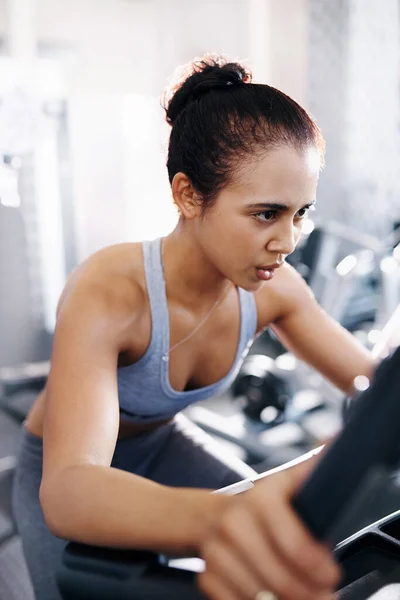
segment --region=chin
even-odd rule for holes
[[[256,292],[263,287],[264,287],[267,282],[265,281],[260,281],[258,280],[252,287],[252,289],[248,291]]]
[[[237,282],[233,281],[234,284],[248,292],[254,292],[258,291],[261,287],[263,287],[266,282],[265,281],[261,281],[257,278],[247,278],[240,282]]]

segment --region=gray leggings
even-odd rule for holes
[[[151,432],[134,437],[125,438],[117,442],[112,462],[113,467],[145,477],[161,484],[180,487],[194,487],[210,489],[217,489],[254,475],[254,471],[215,442],[206,434],[182,415],[177,415],[173,421]],[[16,521],[22,541],[25,556],[37,600],[61,600],[55,581],[55,576],[66,542],[50,533],[45,523],[39,500],[39,489],[42,473],[42,440],[23,429],[13,493],[13,508]]]

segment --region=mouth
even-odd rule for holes
[[[256,266],[257,271],[258,270],[267,271],[273,271],[282,266],[283,263],[275,263],[270,265]]]
[[[277,269],[283,264],[281,263],[273,263],[275,264],[260,266],[256,266],[256,274],[258,279],[263,281],[267,281],[273,278],[276,269]]]

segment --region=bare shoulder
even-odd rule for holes
[[[68,279],[60,298],[57,309],[57,321],[64,311],[73,305],[74,312],[87,307],[99,314],[109,315],[111,318],[123,321],[127,319],[131,321],[140,315],[146,304],[145,280],[143,266],[141,243],[126,243],[110,246],[100,250],[89,257],[73,270]]]
[[[314,303],[315,299],[311,290],[304,280],[294,268],[286,262],[282,267],[276,271],[274,277],[270,282],[266,282],[261,288],[254,293],[257,309],[258,319],[257,332],[261,331],[271,324],[278,321],[292,312],[302,303]]]

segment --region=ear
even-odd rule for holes
[[[185,174],[178,172],[174,177],[171,185],[172,193],[174,201],[178,208],[179,212],[186,220],[191,220],[201,215],[201,196],[194,189],[189,179]]]

